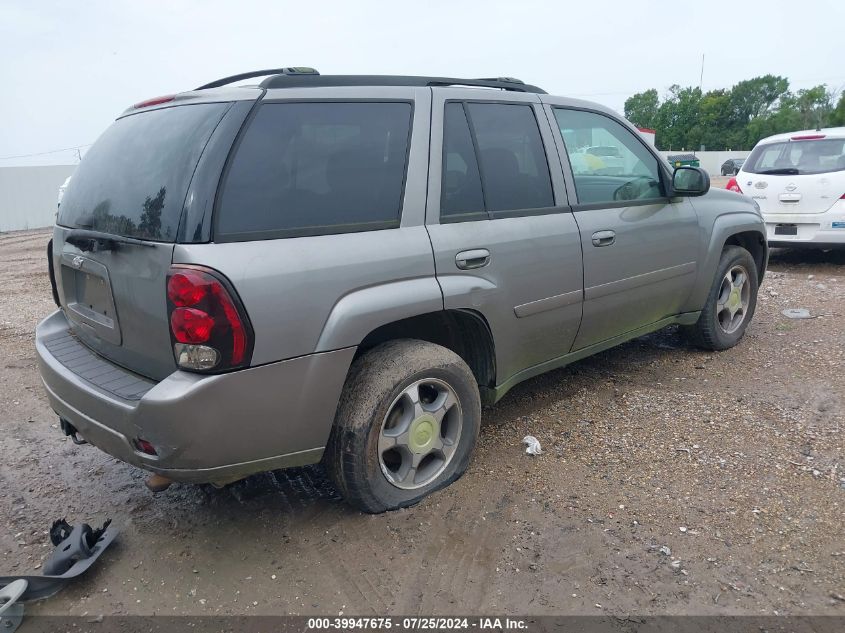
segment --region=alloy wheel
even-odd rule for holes
[[[423,487],[435,480],[444,471],[451,461],[460,440],[463,420],[460,403],[453,388],[440,379],[426,378],[416,381],[407,387],[394,399],[381,425],[377,447],[380,466],[384,475],[391,484],[401,489],[415,489]]]
[[[734,265],[727,272],[723,278],[720,287],[716,307],[716,316],[720,327],[726,334],[731,334],[737,331],[744,321],[748,312],[750,303],[751,287],[747,270],[742,265]]]

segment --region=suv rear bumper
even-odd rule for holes
[[[119,385],[134,380],[143,394],[133,399],[117,395],[108,385],[96,384],[68,366],[68,361],[47,348],[56,337],[67,337],[68,323],[62,311],[56,311],[39,324],[36,331],[36,347],[39,369],[52,409],[75,427],[83,438],[116,458],[177,481],[227,483],[256,472],[319,462],[331,429],[337,404],[355,348],[315,354],[220,375],[205,375],[177,371],[158,383],[148,381],[104,360],[82,344],[72,355],[75,360],[89,353],[92,363],[107,364],[127,377],[112,382]],[[135,449],[134,442],[139,437],[155,446],[158,456],[150,456]]]

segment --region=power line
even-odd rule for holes
[[[91,146],[94,143],[86,144],[48,151],[35,153],[21,155],[7,156],[0,157],[0,160],[5,160],[34,157],[69,151],[77,151],[83,148]]]

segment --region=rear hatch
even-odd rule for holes
[[[821,133],[812,135],[800,135],[787,139],[758,145],[747,159],[736,179],[743,192],[755,199],[765,214],[813,214],[822,213],[830,209],[845,192],[845,139],[828,137]]]
[[[75,172],[62,201],[54,235],[53,260],[58,297],[76,337],[104,357],[147,378],[162,379],[176,369],[170,338],[166,300],[166,281],[188,187],[200,157],[213,132],[231,103],[201,103],[144,110],[118,119],[92,146]]]

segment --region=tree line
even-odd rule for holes
[[[711,90],[704,93],[697,87],[672,85],[661,101],[655,88],[635,94],[626,100],[624,106],[625,117],[637,126],[656,130],[656,145],[660,150],[699,150],[703,144],[707,150],[749,150],[762,138],[779,133],[807,129],[845,125],[845,92],[838,97],[825,85],[791,91],[787,77],[766,75],[739,82],[730,88]]]

